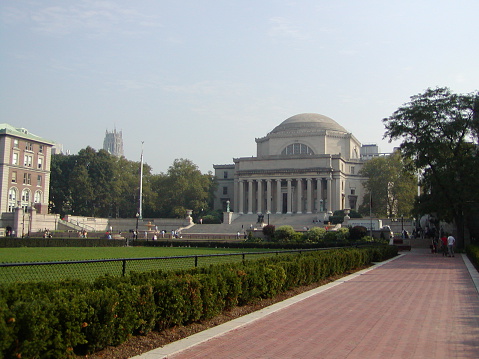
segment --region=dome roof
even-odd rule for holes
[[[316,131],[327,130],[348,133],[347,130],[332,119],[326,116],[320,114],[310,113],[303,113],[291,117],[287,119],[280,124],[271,131],[272,134],[277,133],[285,132],[308,131]]]

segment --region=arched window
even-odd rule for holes
[[[21,206],[26,210],[29,207],[30,203],[31,193],[29,189],[24,189],[22,192],[21,202]]]
[[[43,195],[41,191],[37,190],[34,195],[34,203],[42,203],[42,199]]]
[[[14,210],[17,206],[18,195],[18,191],[16,187],[12,187],[11,189],[10,187],[8,198],[8,212],[13,212]]]
[[[286,148],[285,147],[281,153],[281,155],[296,155],[300,154],[313,155],[314,153],[312,149],[308,146],[304,144],[299,143],[289,144]]]

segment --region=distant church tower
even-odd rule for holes
[[[120,157],[124,156],[123,146],[122,131],[117,132],[115,128],[114,130],[115,131],[111,132],[106,131],[105,137],[103,145],[103,149],[107,151],[111,154],[115,156]]]

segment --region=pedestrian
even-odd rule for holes
[[[447,237],[448,248],[449,256],[452,257],[454,257],[454,252],[455,238],[451,235]]]
[[[442,254],[443,256],[447,256],[448,250],[448,242],[447,237],[444,233],[442,237],[441,236],[442,248]]]

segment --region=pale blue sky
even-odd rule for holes
[[[73,153],[89,145],[97,149],[102,147],[105,130],[122,129],[126,158],[139,161],[143,140],[145,161],[151,165],[154,173],[165,172],[176,158],[189,158],[205,173],[215,164],[233,163],[231,158],[256,155],[255,138],[262,137],[288,117],[305,112],[315,112],[331,117],[353,134],[363,143],[377,143],[383,151],[390,151],[393,145],[382,139],[384,132],[382,118],[389,116],[411,96],[423,92],[427,87],[446,86],[459,93],[468,93],[479,89],[479,0],[403,0],[399,1],[369,0],[261,1],[103,0],[1,0],[0,8],[0,122],[6,122],[62,144]]]

